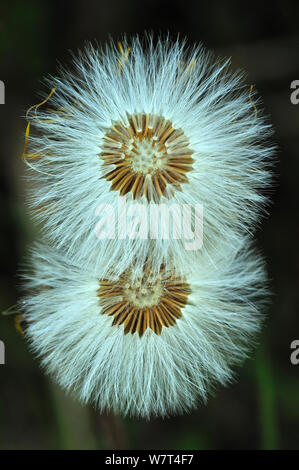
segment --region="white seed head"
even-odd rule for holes
[[[158,278],[153,273],[149,262],[140,271],[134,264],[118,278],[100,278],[83,266],[73,266],[65,256],[39,244],[32,253],[32,273],[25,276],[29,293],[20,304],[26,324],[26,335],[35,354],[39,356],[43,366],[58,382],[65,389],[74,394],[84,403],[91,402],[102,411],[106,410],[143,417],[171,415],[190,410],[206,400],[209,392],[218,384],[228,385],[233,377],[232,368],[246,357],[250,345],[260,327],[261,307],[266,295],[264,265],[259,255],[249,245],[238,251],[230,250],[229,262],[219,259],[216,266],[206,261],[184,276],[178,276],[174,268],[162,266]]]
[[[119,51],[112,43],[99,51],[90,46],[74,60],[75,71],[62,70],[59,77],[47,80],[48,85],[55,90],[46,105],[35,107],[29,115],[31,126],[26,161],[30,167],[30,177],[36,184],[31,193],[30,204],[35,218],[44,223],[44,233],[52,246],[66,250],[75,263],[84,263],[96,272],[114,268],[116,277],[121,275],[135,259],[141,269],[149,255],[153,260],[153,270],[159,274],[162,265],[175,264],[179,273],[190,263],[190,256],[198,261],[202,251],[212,259],[227,251],[230,244],[238,246],[245,230],[252,233],[265,202],[263,191],[270,183],[269,167],[273,148],[265,141],[271,131],[254,96],[249,96],[249,86],[244,83],[242,74],[231,72],[228,61],[221,61],[212,57],[201,45],[188,49],[181,41],[158,40],[156,46],[150,36],[144,44],[137,37],[125,42]],[[127,238],[113,237],[99,240],[95,233],[97,206],[107,203],[118,215],[118,203],[124,198],[130,203],[136,201],[148,207],[154,204],[162,204],[194,207],[201,203],[204,213],[203,250],[198,250],[191,255],[185,248],[183,239],[161,239],[150,240],[131,236],[136,230],[136,224],[129,225]]]

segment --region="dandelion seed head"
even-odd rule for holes
[[[187,270],[183,279],[177,276],[175,269],[164,268],[156,278],[148,264],[142,271],[134,266],[117,279],[100,278],[84,266],[74,266],[66,256],[44,245],[38,244],[31,255],[31,271],[27,268],[25,277],[29,294],[20,304],[25,326],[25,335],[34,354],[38,356],[44,369],[67,391],[84,403],[91,403],[101,411],[109,410],[118,414],[149,418],[153,416],[168,416],[189,411],[206,402],[209,395],[220,385],[228,385],[233,379],[235,366],[244,361],[260,328],[263,306],[267,297],[264,263],[259,254],[247,244],[240,250],[231,250],[228,262],[219,259],[216,266],[206,261],[191,271]],[[117,311],[116,305],[122,302],[121,309]]]
[[[200,44],[190,48],[181,40],[158,39],[148,36],[144,42],[138,37],[123,41],[120,48],[111,43],[102,48],[88,47],[74,58],[74,70],[62,68],[58,76],[47,79],[48,86],[53,92],[29,113],[30,135],[26,137],[26,161],[30,167],[30,182],[34,184],[29,201],[34,219],[43,223],[43,235],[57,249],[64,249],[76,264],[85,263],[96,272],[114,266],[116,276],[122,275],[135,259],[141,268],[149,255],[153,258],[153,268],[157,274],[163,265],[175,263],[179,272],[190,263],[190,254],[184,249],[184,240],[158,237],[155,241],[134,236],[135,224],[129,225],[126,239],[116,236],[99,241],[95,233],[97,207],[102,204],[110,205],[116,215],[119,200],[124,198],[130,203],[135,200],[147,207],[154,203],[194,207],[200,203],[204,209],[203,249],[192,253],[199,263],[202,255],[214,260],[232,245],[239,246],[245,232],[253,233],[267,202],[265,191],[270,185],[273,147],[267,140],[272,130],[254,93],[250,93],[242,72],[232,72],[229,61],[216,58]]]

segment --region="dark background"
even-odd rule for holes
[[[43,87],[40,82],[43,76],[55,72],[58,59],[60,63],[70,62],[69,50],[75,51],[87,40],[107,41],[109,35],[118,41],[124,32],[131,34],[147,31],[186,35],[190,43],[200,41],[221,55],[232,56],[232,66],[244,68],[248,73],[248,84],[255,83],[275,128],[275,140],[279,146],[276,187],[270,214],[256,234],[266,257],[274,294],[268,320],[260,338],[260,346],[239,372],[238,382],[227,389],[220,388],[207,405],[189,415],[163,420],[143,421],[102,416],[91,408],[82,407],[67,397],[45,377],[29,353],[21,335],[14,328],[13,316],[0,316],[0,338],[6,344],[6,366],[0,365],[0,449],[108,449],[113,448],[154,449],[299,449],[299,367],[290,363],[290,342],[299,338],[298,281],[298,185],[299,107],[290,103],[290,83],[299,77],[299,2],[281,1],[264,2],[218,1],[160,1],[142,2],[138,0],[117,1],[107,0],[50,1],[16,0],[0,4],[0,78],[6,85],[6,103],[0,106],[1,132],[0,152],[1,216],[0,248],[1,258],[0,312],[15,304],[20,294],[17,270],[28,245],[35,234],[24,204],[25,185],[23,164],[21,160],[26,123],[21,117],[30,106],[40,102],[37,92]]]

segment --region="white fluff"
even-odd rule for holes
[[[102,314],[97,295],[99,281],[92,271],[70,265],[66,258],[43,245],[37,245],[32,254],[33,274],[27,270],[25,277],[30,294],[20,303],[27,323],[26,335],[35,354],[41,358],[42,365],[58,382],[65,389],[72,392],[84,403],[91,402],[100,410],[110,410],[119,413],[148,418],[153,415],[164,416],[190,410],[207,400],[207,395],[217,384],[226,385],[232,380],[232,366],[238,364],[247,356],[248,348],[260,327],[261,317],[261,306],[264,302],[266,293],[264,264],[262,258],[248,245],[238,252],[230,252],[230,260],[223,262],[219,259],[215,268],[212,263],[203,263],[197,267],[195,272],[186,274],[191,290],[187,306],[182,310],[183,315],[174,326],[163,328],[160,337],[148,328],[141,338],[135,333],[124,335],[123,325],[111,326],[112,318]]]
[[[112,44],[98,50],[90,46],[74,60],[74,71],[62,70],[59,77],[47,79],[48,88],[57,88],[47,103],[30,113],[31,131],[27,153],[39,156],[25,159],[31,168],[30,179],[36,183],[31,193],[30,203],[35,219],[44,222],[44,233],[53,246],[67,250],[75,263],[88,265],[96,273],[113,267],[117,276],[138,256],[136,261],[141,266],[149,254],[155,262],[154,268],[158,271],[161,264],[174,262],[180,272],[191,262],[199,260],[202,252],[214,260],[222,253],[227,252],[229,245],[238,245],[244,232],[253,232],[265,201],[263,190],[268,186],[270,179],[269,169],[273,148],[266,142],[270,129],[255,97],[249,97],[249,85],[244,83],[243,74],[231,72],[229,62],[216,59],[200,45],[188,50],[181,41],[159,40],[155,46],[151,37],[144,43],[137,37],[129,41],[123,40],[123,51],[131,50],[127,58]],[[187,204],[193,208],[202,203],[204,214],[203,240],[204,250],[186,251],[182,240],[159,240],[125,239],[99,240],[94,233],[98,218],[95,214],[97,206],[104,203],[111,204],[115,211],[119,200],[118,192],[110,190],[110,183],[106,181],[99,154],[102,148],[102,138],[114,121],[125,119],[126,115],[139,112],[162,115],[185,133],[194,152],[193,170],[188,174],[189,182],[182,185],[182,191],[177,191],[171,199],[160,199],[164,204]],[[257,117],[254,106],[258,108]]]

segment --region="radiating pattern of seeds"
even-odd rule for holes
[[[112,325],[124,325],[124,334],[130,333],[133,334],[137,332],[141,338],[147,328],[152,329],[157,335],[161,334],[162,328],[173,326],[182,315],[181,309],[186,306],[190,289],[189,284],[175,275],[166,274],[163,266],[160,271],[160,275],[155,277],[151,276],[149,268],[145,268],[143,276],[133,279],[130,272],[126,272],[115,281],[104,280],[100,281],[100,286],[97,292],[102,309],[102,313],[114,317]]]
[[[102,151],[99,155],[103,161],[104,175],[107,181],[112,181],[111,189],[117,191],[122,195],[132,192],[134,200],[145,196],[149,202],[150,200],[158,201],[162,195],[169,198],[176,189],[182,190],[180,184],[188,181],[187,174],[192,168],[193,159],[191,156],[193,152],[189,146],[189,142],[182,130],[174,128],[171,122],[160,116],[139,113],[128,117],[127,125],[119,121],[114,124],[104,136]]]

